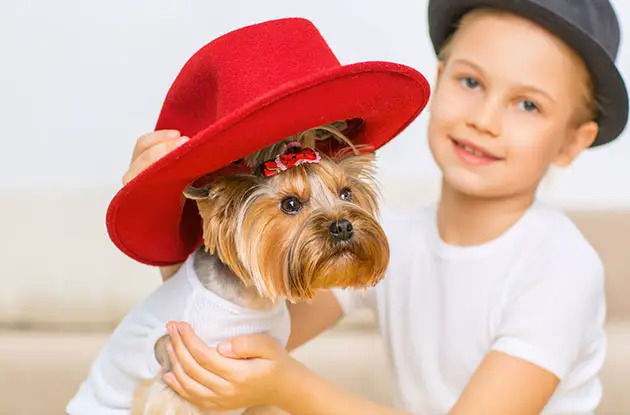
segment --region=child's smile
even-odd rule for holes
[[[482,146],[473,143],[473,142],[466,140],[457,138],[449,137],[453,143],[453,147],[455,152],[463,162],[472,165],[486,165],[501,160],[501,158],[495,155]]]

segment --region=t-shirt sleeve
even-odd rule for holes
[[[376,308],[376,296],[375,287],[370,287],[366,289],[344,289],[338,288],[332,289],[332,291],[340,305],[343,311],[344,315],[348,315],[357,310],[366,309],[370,309],[374,311]]]
[[[561,380],[568,374],[574,365],[594,343],[603,339],[603,323],[605,315],[604,272],[600,259],[592,249],[579,252],[575,252],[570,255],[560,253],[557,258],[549,257],[549,261],[540,261],[537,266],[528,270],[532,272],[513,284],[504,297],[502,308],[497,314],[496,334],[491,348],[528,361],[553,373]]]

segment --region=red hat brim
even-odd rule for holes
[[[201,244],[201,222],[195,204],[185,200],[181,194],[186,187],[200,177],[218,170],[251,153],[299,132],[334,121],[358,118],[363,119],[362,130],[352,139],[355,144],[366,145],[375,151],[396,136],[417,117],[426,105],[430,94],[429,84],[419,72],[406,66],[387,62],[364,62],[330,69],[277,89],[218,120],[143,171],[117,193],[108,207],[106,222],[110,237],[117,247],[127,255],[145,264],[162,266],[182,262]]]

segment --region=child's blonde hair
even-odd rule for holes
[[[595,90],[593,82],[593,78],[582,57],[572,48],[567,45],[567,49],[571,55],[572,60],[577,63],[578,76],[582,99],[582,105],[577,107],[573,121],[578,125],[595,120],[601,111],[596,99]],[[467,13],[460,19],[457,29],[451,34],[438,54],[438,60],[445,63],[449,57],[453,39],[459,29],[469,23],[472,19],[481,15],[495,15],[493,16],[516,15],[511,12],[489,7],[479,7]]]

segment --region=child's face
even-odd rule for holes
[[[432,153],[442,171],[447,184],[463,193],[483,197],[496,197],[535,191],[550,164],[567,165],[584,149],[590,146],[597,133],[597,125],[593,122],[581,123],[576,120],[576,112],[583,104],[583,90],[587,72],[580,60],[566,45],[543,29],[524,19],[511,15],[482,12],[475,13],[465,20],[453,38],[446,58],[440,65],[437,84],[432,103],[428,137]]]

